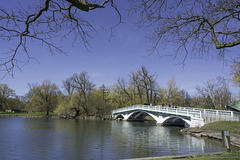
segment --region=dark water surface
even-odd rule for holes
[[[23,160],[56,159],[72,160],[77,159],[81,160],[100,159],[107,159],[105,160],[116,159],[133,158],[159,156],[201,153],[224,151],[227,149],[221,147],[221,141],[209,140],[183,135],[178,131],[182,128],[176,127],[167,127],[159,126],[153,123],[128,122],[108,121],[98,121],[51,119],[7,117],[0,117],[0,160]]]

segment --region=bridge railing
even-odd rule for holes
[[[228,118],[232,118],[239,119],[240,122],[240,115],[232,111],[220,110],[205,109],[197,108],[183,107],[173,108],[165,106],[158,106],[140,105],[135,105],[133,106],[132,106],[116,109],[112,111],[112,115],[113,114],[130,111],[135,110],[142,110],[158,112],[172,114],[180,115],[185,116],[189,116],[197,118],[210,117]]]
[[[215,116],[221,116],[234,117],[234,114],[238,116],[240,114],[235,114],[235,113],[234,111],[224,110],[220,110],[208,109],[196,108],[184,107],[180,107],[186,109],[195,110],[202,111],[202,115]]]
[[[231,111],[215,110],[205,109],[204,108],[203,113],[204,115],[215,116],[222,116],[233,117],[233,112]]]
[[[174,108],[163,106],[165,107],[160,106],[156,106],[142,105],[133,105],[135,106],[131,106],[114,110],[113,109],[112,114],[114,114],[124,112],[135,110],[142,110],[158,112],[170,114],[180,115],[185,116],[189,116],[197,118],[201,118],[202,116],[200,115],[202,115],[201,111],[195,110],[184,109],[178,108]]]

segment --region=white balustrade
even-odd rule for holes
[[[189,116],[197,118],[202,118],[202,116],[219,117],[233,117],[235,114],[231,111],[218,110],[206,109],[197,108],[183,107],[174,108],[163,106],[158,106],[140,105],[134,105],[128,107],[116,109],[112,111],[112,114],[115,114],[128,111],[137,110],[142,110],[158,112],[172,114],[176,115]]]

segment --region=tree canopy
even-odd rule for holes
[[[41,85],[36,85],[31,88],[30,89],[28,95],[31,95],[28,103],[27,110],[31,112],[32,111],[37,111],[46,112],[46,116],[49,116],[50,111],[51,112],[56,108],[58,100],[58,96],[60,95],[60,92],[58,88],[55,84],[53,84],[48,80],[44,80]]]
[[[240,32],[239,28],[240,22],[240,1],[238,0],[183,0],[173,0],[169,1],[165,0],[129,0],[129,3],[121,2],[124,8],[128,9],[132,13],[137,13],[138,17],[137,25],[141,28],[148,28],[152,31],[149,37],[152,43],[152,48],[151,52],[158,51],[158,46],[165,46],[175,48],[175,56],[179,55],[184,62],[189,57],[200,57],[210,54],[214,47],[219,50],[219,54],[214,53],[215,56],[225,57],[225,49],[240,45]],[[90,32],[95,31],[94,25],[85,17],[83,13],[88,13],[97,9],[112,8],[112,11],[118,16],[118,20],[115,25],[110,27],[115,27],[122,22],[122,12],[119,11],[115,0],[96,0],[92,1],[86,0],[41,0],[24,4],[17,8],[0,8],[0,38],[1,42],[8,42],[3,44],[9,44],[8,49],[1,50],[0,66],[0,70],[12,75],[15,67],[22,68],[28,61],[35,58],[30,52],[28,48],[31,43],[38,43],[46,47],[51,54],[64,52],[57,42],[59,39],[71,37],[73,41],[81,42],[85,47],[89,47],[89,36]],[[231,58],[239,59],[239,55],[231,55]]]
[[[7,104],[10,97],[14,97],[15,95],[15,91],[13,89],[9,88],[10,87],[6,84],[0,84],[0,111],[7,109],[6,106],[7,108]]]

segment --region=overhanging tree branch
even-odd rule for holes
[[[223,0],[219,1],[203,0],[204,1],[195,0],[191,1],[187,0],[175,0],[171,1],[161,0],[144,0],[140,1],[136,0],[129,0],[131,7],[130,12],[138,13],[139,17],[138,24],[139,28],[149,28],[153,32],[149,37],[153,45],[151,52],[156,51],[160,54],[157,49],[162,46],[175,46],[177,49],[174,57],[178,56],[181,49],[185,54],[183,57],[200,55],[200,57],[205,54],[213,54],[208,52],[214,47],[223,53],[224,49],[236,46],[240,44],[240,6],[240,1],[233,1]]]
[[[14,43],[16,47],[8,49],[11,51],[3,51],[2,49],[0,60],[0,71],[6,71],[4,75],[8,74],[13,75],[13,71],[15,67],[21,68],[21,66],[24,66],[30,59],[34,59],[28,51],[29,41],[33,41],[47,47],[51,54],[60,53],[65,53],[55,42],[56,37],[61,36],[65,38],[72,35],[74,36],[73,42],[76,41],[80,37],[80,41],[87,49],[90,45],[89,40],[89,32],[96,31],[92,24],[86,20],[82,16],[81,11],[86,12],[100,8],[105,8],[107,4],[114,9],[119,17],[119,21],[113,27],[115,27],[120,24],[121,18],[120,13],[112,0],[104,0],[98,3],[92,3],[87,0],[45,0],[43,4],[41,5],[32,6],[28,9],[23,7],[18,10],[11,11],[10,9],[0,9],[0,41],[10,41],[12,45]],[[18,54],[20,52],[26,53],[20,57]],[[25,61],[23,56],[25,56]]]

